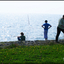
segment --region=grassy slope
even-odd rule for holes
[[[4,49],[0,49],[0,63],[48,63],[46,64],[51,63],[64,63],[64,45],[60,44],[56,44],[52,45],[42,45],[28,46],[17,46],[17,47],[14,45],[7,47]]]

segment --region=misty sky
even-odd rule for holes
[[[0,1],[0,13],[37,13],[50,14],[64,14],[64,1]]]

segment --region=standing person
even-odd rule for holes
[[[64,14],[63,16],[59,21],[57,28],[56,40],[57,43],[60,43],[58,41],[58,37],[59,37],[61,30],[64,34]]]
[[[25,37],[23,32],[19,33],[22,35],[17,37],[19,41],[25,41]]]
[[[47,33],[48,35],[48,30],[51,26],[52,27],[49,23],[46,23],[49,21],[45,20],[45,22],[42,26],[44,29],[44,37],[46,41],[48,38]]]

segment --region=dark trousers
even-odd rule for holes
[[[61,30],[64,34],[64,29],[62,29],[58,27],[57,26],[57,30],[56,41],[58,41],[58,37],[59,37]]]
[[[17,41],[21,41],[20,37],[16,38],[19,40]]]

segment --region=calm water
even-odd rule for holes
[[[43,34],[44,30],[41,26],[44,22],[46,20],[48,20],[48,24],[49,23],[53,26],[49,29],[48,34],[48,39],[51,40],[53,39],[54,41],[56,34],[57,30],[56,32],[57,29],[56,28],[58,24],[58,20],[62,17],[62,15],[58,15],[52,14],[53,15],[49,14],[28,14],[30,15],[26,14],[0,14],[0,41],[17,41],[17,36],[20,36],[20,32],[24,32],[25,36],[26,36],[26,40],[44,40],[44,32]],[[64,36],[62,32],[61,33],[59,37],[59,39],[64,39]]]

